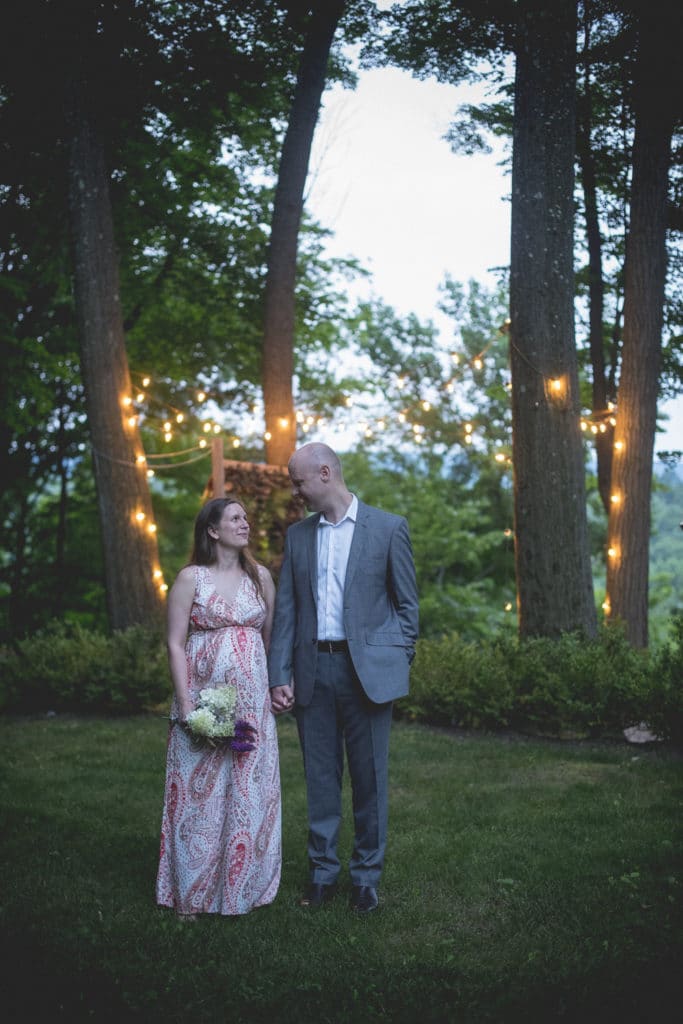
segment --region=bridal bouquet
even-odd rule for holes
[[[196,708],[187,717],[184,724],[189,731],[195,743],[199,746],[206,744],[215,747],[224,742],[228,742],[231,749],[237,752],[252,751],[255,747],[255,728],[244,720],[236,718],[236,687],[227,685],[215,688],[206,688],[200,691]]]

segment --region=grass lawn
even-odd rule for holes
[[[397,722],[392,737],[390,839],[379,912],[363,920],[350,915],[344,891],[332,905],[311,913],[295,906],[306,875],[306,814],[300,757],[293,721],[279,720],[283,797],[283,879],[277,902],[242,918],[205,917],[188,926],[154,904],[167,722],[154,716],[107,720],[58,717],[49,720],[0,720],[3,974],[1,1000],[4,1020],[219,1022],[404,1022],[611,1021],[662,1024],[683,1019],[683,859],[682,855],[683,759],[671,753],[614,745],[578,745],[449,734]],[[350,807],[347,792],[342,849],[348,855]]]

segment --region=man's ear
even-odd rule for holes
[[[331,475],[329,467],[327,465],[323,465],[320,469],[320,476],[323,481],[328,481]]]

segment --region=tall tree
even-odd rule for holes
[[[137,421],[130,407],[132,399],[119,290],[118,257],[115,244],[104,143],[96,125],[97,112],[91,110],[87,98],[93,94],[84,80],[75,79],[68,94],[66,119],[69,131],[69,204],[73,245],[76,312],[81,350],[81,361],[90,429],[102,535],[108,613],[112,629],[122,629],[135,624],[153,622],[162,610],[162,594],[153,573],[158,569],[157,541],[152,506]]]
[[[574,333],[573,212],[575,97],[576,0],[561,0],[550,9],[542,0],[524,0],[518,6],[513,144],[510,295],[515,547],[520,632],[523,636],[538,635],[551,636],[579,628],[592,635],[596,629],[586,516],[583,453],[579,422],[580,403]]]
[[[615,395],[609,393],[605,362],[604,325],[604,296],[605,286],[603,274],[602,238],[599,215],[596,159],[591,137],[593,126],[593,94],[592,67],[589,59],[592,23],[590,3],[584,2],[582,10],[583,54],[581,90],[579,94],[577,125],[577,160],[579,164],[586,234],[589,316],[588,340],[592,373],[592,412],[600,414],[607,409],[608,400],[614,402]],[[609,504],[612,445],[611,431],[596,434],[597,477],[598,489],[605,511],[609,512]]]
[[[665,291],[668,184],[672,134],[679,109],[682,81],[678,51],[683,21],[680,9],[660,0],[634,3],[638,44],[634,89],[635,126],[629,231],[626,254],[622,368],[618,391],[618,410],[611,484],[611,506],[608,525],[607,598],[612,616],[624,621],[629,639],[636,647],[648,645],[648,577],[651,489]]]
[[[292,386],[294,362],[295,290],[298,236],[303,207],[304,191],[314,131],[318,116],[333,37],[345,5],[344,0],[320,0],[312,6],[280,161],[272,216],[265,298],[262,373],[266,434],[266,459],[269,464],[285,465],[294,449],[296,440],[296,425]]]

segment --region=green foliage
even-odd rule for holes
[[[398,702],[396,711],[407,719],[466,728],[500,729],[508,725],[514,704],[514,695],[504,647],[493,643],[475,643],[463,639],[455,633],[435,639],[419,640],[411,674],[411,691],[409,696]]]
[[[673,688],[661,689],[662,666],[653,662],[646,653],[632,649],[619,629],[612,627],[604,629],[595,641],[571,633],[556,639],[539,638],[522,641],[504,636],[474,644],[455,634],[435,639],[419,639],[412,673],[411,694],[398,703],[399,712],[408,718],[468,728],[511,729],[548,735],[619,736],[625,727],[656,720],[662,730],[665,717],[672,727]]]
[[[169,696],[170,688],[165,648],[160,632],[137,626],[110,636],[54,621],[30,638],[0,649],[0,709],[7,711],[34,712],[78,710],[84,712],[130,713],[155,706]]]
[[[668,643],[660,648],[655,656],[653,690],[653,711],[647,720],[656,734],[683,745],[683,614],[678,614],[674,618]]]
[[[679,526],[683,510],[683,479],[680,470],[669,468],[665,472],[656,474],[652,491],[652,522],[650,548],[650,578],[649,582],[650,628],[651,642],[658,645],[665,641],[671,618],[683,612],[683,533]]]

